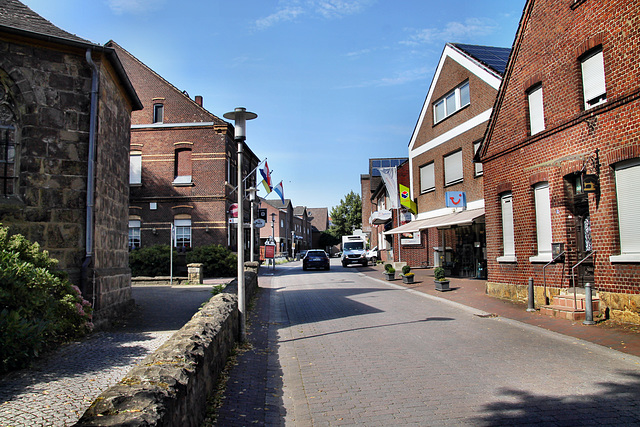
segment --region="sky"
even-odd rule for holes
[[[333,208],[351,191],[360,194],[360,175],[368,173],[369,158],[408,157],[408,145],[445,43],[449,42],[504,47],[511,47],[526,0],[281,0],[54,0],[20,0],[27,6],[60,28],[98,44],[113,40],[190,97],[203,96],[203,106],[217,117],[242,106],[259,116],[246,124],[247,146],[262,160],[267,159],[274,185],[282,181],[285,196],[296,206]],[[271,199],[279,198],[274,191],[268,197],[262,188],[257,195]]]

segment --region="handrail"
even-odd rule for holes
[[[559,258],[564,255],[565,255],[565,251],[563,251],[555,257],[553,259],[543,266],[543,292],[545,300],[545,304],[549,304],[549,299],[547,295],[546,278],[546,267],[553,263]]]
[[[572,267],[572,278],[574,294],[574,309],[577,309],[577,296],[576,291],[575,272],[575,268],[577,267],[585,261],[590,257],[596,253],[596,252],[597,251],[593,250],[581,260],[573,266]]]

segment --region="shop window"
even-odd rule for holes
[[[450,185],[458,183],[463,181],[463,172],[462,151],[460,150],[444,157],[444,165],[445,185]]]
[[[513,211],[513,198],[512,193],[504,193],[501,198],[501,215],[502,225],[503,247],[503,255],[496,260],[499,262],[516,262],[515,249],[515,237]]]
[[[603,57],[603,50],[600,48],[589,53],[581,60],[581,64],[583,91],[585,106],[585,110],[606,102],[606,92],[605,71]]]
[[[431,191],[435,189],[434,163],[432,162],[420,167],[420,177],[421,193],[425,193]]]
[[[530,132],[532,136],[544,130],[545,128],[543,98],[542,85],[539,85],[528,92],[528,102],[529,112]]]
[[[552,236],[551,217],[550,194],[548,181],[538,184],[534,188],[535,212],[536,220],[537,255],[529,258],[531,262],[547,262],[552,260]]]
[[[615,179],[618,216],[618,223],[620,243],[620,256],[611,256],[611,262],[640,262],[640,227],[638,227],[637,216],[640,209],[640,200],[637,195],[637,190],[640,183],[640,159],[632,159],[615,165]]]
[[[129,250],[139,249],[141,246],[141,220],[129,220]]]
[[[136,185],[137,184],[141,184],[141,166],[142,166],[141,162],[142,156],[141,152],[130,152],[130,184]]]

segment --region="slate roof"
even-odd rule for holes
[[[499,73],[500,75],[504,75],[504,74],[511,50],[510,48],[506,48],[486,46],[472,45],[456,43],[451,43],[451,45],[471,56],[484,65]]]
[[[94,43],[63,30],[53,24],[17,0],[0,0],[0,27],[31,33],[35,36],[39,35],[47,37],[52,37],[64,40],[78,43],[95,45]]]

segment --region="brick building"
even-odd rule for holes
[[[311,239],[310,248],[325,249],[329,254],[330,248],[322,246],[320,242],[320,238],[321,234],[329,229],[329,219],[328,208],[324,207],[320,208],[308,208],[308,215],[310,220],[311,232]]]
[[[204,109],[201,95],[191,99],[187,93],[178,89],[117,44],[112,41],[107,44],[116,50],[144,106],[143,110],[132,113],[129,224],[129,248],[171,243],[171,225],[175,228],[174,246],[181,250],[212,244],[223,245],[235,251],[237,247],[237,225],[232,218],[237,201],[237,145],[233,138],[233,126]],[[258,166],[259,160],[245,144],[242,176],[246,176]],[[250,222],[250,202],[244,202],[244,223]],[[245,249],[250,248],[250,229],[245,230]],[[255,172],[245,183],[245,188],[255,185]]]
[[[59,266],[68,273],[71,281],[80,287],[85,298],[93,303],[95,322],[99,325],[117,316],[132,303],[127,245],[128,169],[131,112],[143,108],[114,50],[90,42],[58,28],[16,0],[3,1],[0,13],[0,152],[0,222],[13,233],[19,233],[38,243],[59,261]]]
[[[409,144],[409,170],[411,198],[417,201],[418,212],[413,221],[384,233],[388,235],[400,235],[400,259],[413,266],[444,266],[448,275],[471,277],[484,277],[486,263],[482,165],[473,162],[474,156],[484,134],[510,50],[503,48],[447,43],[445,46]]]
[[[267,209],[267,223],[264,227],[260,229],[260,244],[264,245],[267,240],[274,239],[276,243],[276,251],[279,255],[292,257],[301,250],[306,250],[310,248],[311,240],[311,222],[306,207],[299,206],[295,208],[290,199],[285,199],[284,203],[280,200],[271,200],[261,199],[261,207]]]
[[[636,189],[640,181],[640,39],[640,2],[627,0],[600,2],[580,0],[529,0],[525,6],[503,81],[479,156],[483,163],[489,272],[488,293],[520,300],[527,294],[521,288],[533,277],[539,305],[562,290],[591,280],[599,292],[601,306],[610,316],[638,322],[640,318],[640,232],[636,222],[637,214]],[[564,250],[564,256],[547,265]]]

